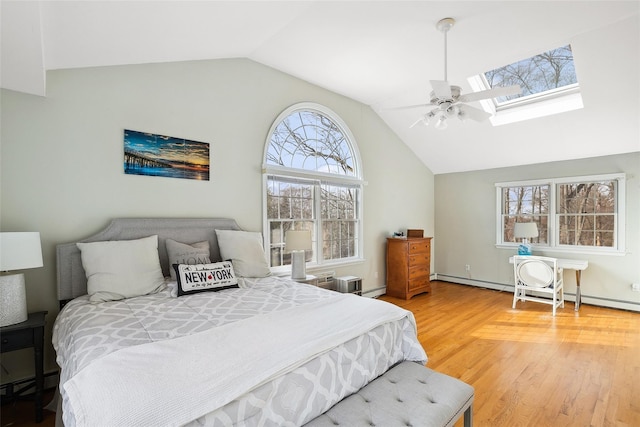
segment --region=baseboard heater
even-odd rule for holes
[[[479,287],[495,290],[514,293],[514,284],[505,284],[462,277],[440,274],[434,274],[436,280]],[[589,286],[583,283],[581,287],[582,290],[581,303],[631,311],[640,312],[640,303],[620,300],[608,298],[585,295],[584,288]],[[565,300],[575,302],[575,293],[564,292]]]

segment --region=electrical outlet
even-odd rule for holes
[[[640,283],[632,283],[631,287],[633,291],[637,291],[640,292]]]
[[[374,272],[374,278],[377,279],[379,278],[379,274],[376,270],[376,272]]]
[[[470,266],[471,265],[467,264],[465,266],[465,271],[470,271]]]

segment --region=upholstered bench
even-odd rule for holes
[[[474,388],[457,379],[434,371],[414,362],[403,362],[376,379],[354,394],[343,399],[323,414],[305,425],[309,427],[344,426],[352,427],[365,426],[392,427],[396,426],[433,427],[453,426],[464,412],[464,427],[472,427],[472,405],[474,397]]]

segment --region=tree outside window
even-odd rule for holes
[[[616,180],[611,181],[565,184],[558,185],[558,197],[557,212],[559,223],[559,245],[615,247],[615,231],[616,219],[615,212]]]
[[[486,80],[490,88],[504,86],[519,85],[523,91],[519,94],[496,98],[496,103],[499,105],[509,100],[548,92],[560,88],[577,84],[577,78],[574,65],[572,49],[569,44],[519,61],[484,73]]]
[[[514,235],[514,226],[516,222],[535,222],[537,225],[539,236],[534,238],[530,239],[531,243],[548,245],[549,196],[549,184],[543,185],[522,186],[514,187],[505,187],[502,192],[503,204],[502,220],[503,224],[504,242],[516,242]]]

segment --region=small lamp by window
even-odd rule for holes
[[[514,226],[514,238],[522,238],[522,242],[518,248],[518,255],[532,255],[531,246],[528,241],[529,238],[538,237],[538,230],[536,222],[518,223],[516,222]]]
[[[0,237],[0,326],[6,326],[26,321],[28,316],[27,311],[24,273],[9,274],[9,271],[37,268],[43,266],[40,238],[40,232],[1,232]]]
[[[291,266],[292,264],[291,275],[292,279],[297,280],[302,280],[306,279],[306,263],[305,250],[312,250],[311,231],[287,231],[285,235],[285,251],[291,253]]]

